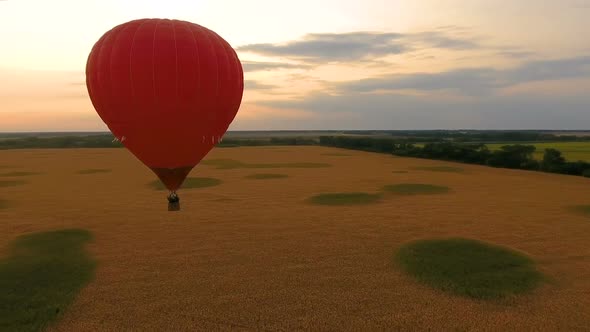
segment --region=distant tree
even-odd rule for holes
[[[502,146],[500,150],[494,151],[487,162],[490,166],[511,168],[533,170],[539,168],[539,163],[532,157],[536,149],[534,145],[524,145],[516,144],[514,145],[508,145]]]
[[[540,165],[540,169],[544,171],[549,172],[561,173],[566,162],[566,161],[562,154],[559,150],[551,148],[547,148],[549,149],[545,149],[544,156],[542,161]]]

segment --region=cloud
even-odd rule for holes
[[[431,96],[424,97],[399,94],[368,94],[352,93],[340,96],[335,96],[322,93],[317,93],[301,99],[259,102],[265,106],[277,108],[299,109],[315,113],[316,117],[314,121],[317,129],[341,129],[345,128],[364,129],[538,129],[586,129],[590,119],[588,108],[590,104],[590,95],[566,96],[552,96],[548,95],[531,98],[531,96],[490,96],[468,100],[460,100]],[[291,128],[305,128],[305,121],[290,123]]]
[[[437,73],[419,73],[399,75],[395,74],[349,82],[335,83],[336,90],[342,93],[359,92],[374,92],[382,90],[418,90],[422,91],[445,90],[453,90],[463,95],[472,96],[478,96],[490,94],[495,90],[529,82],[566,79],[586,77],[590,77],[590,56],[554,60],[531,61],[510,69],[499,70],[491,68],[470,68],[458,69]]]
[[[407,40],[421,43],[428,47],[443,49],[457,50],[476,49],[481,47],[481,46],[478,40],[473,38],[461,38],[449,35],[448,33],[441,31],[429,31],[406,35]]]
[[[534,54],[533,52],[514,49],[504,49],[506,50],[501,50],[495,53],[497,55],[510,58],[520,59],[532,56]]]
[[[308,34],[301,40],[293,41],[283,44],[273,44],[269,43],[255,44],[251,44],[239,47],[238,50],[270,56],[288,57],[306,60],[310,62],[325,61],[349,61],[364,58],[371,55],[375,56],[384,55],[395,53],[400,53],[405,50],[402,44],[397,42],[401,35],[394,33],[356,32],[355,33],[333,34]]]
[[[344,128],[367,129],[459,129],[463,128],[484,129],[585,129],[590,121],[590,93],[590,56],[562,59],[529,61],[515,67],[506,69],[482,68],[463,68],[437,73],[421,73],[398,75],[390,75],[349,82],[328,82],[325,90],[293,99],[257,101],[262,106],[283,109],[299,109],[316,114],[314,123],[318,129],[340,129]],[[289,123],[292,128],[305,127],[304,122]],[[418,90],[419,93],[410,93],[404,90]],[[449,89],[456,93],[448,94]]]
[[[441,73],[419,73],[403,75],[389,75],[376,78],[363,79],[363,80],[341,83],[337,85],[337,90],[343,93],[352,92],[373,92],[381,90],[402,90],[406,89],[431,91],[436,90],[457,89],[467,94],[479,95],[494,87],[494,70],[490,69],[459,69]]]
[[[476,38],[467,36],[459,36],[454,27],[444,27],[438,30],[415,33],[372,32],[368,31],[341,33],[318,33],[308,34],[299,40],[290,41],[286,43],[269,43],[251,44],[238,47],[237,50],[243,52],[250,52],[267,56],[293,58],[311,63],[332,62],[346,62],[384,57],[390,55],[406,53],[425,48],[433,48],[457,50],[475,49],[480,47],[480,43]]]
[[[251,80],[246,80],[245,79],[244,84],[245,89],[252,90],[268,90],[278,88],[278,86],[277,85],[273,85],[261,83],[259,81]]]
[[[590,1],[586,0],[575,0],[571,5],[572,7],[576,9],[590,9]]]
[[[311,66],[304,64],[295,64],[279,62],[268,62],[246,61],[242,61],[243,70],[246,72],[267,71],[279,69],[305,69]]]

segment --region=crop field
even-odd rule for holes
[[[185,189],[179,191],[181,212],[167,212],[166,191],[155,181],[155,175],[124,149],[0,150],[0,287],[11,290],[0,304],[0,330],[35,330],[41,318],[49,322],[48,331],[77,331],[346,330],[476,330],[495,331],[588,330],[590,318],[590,179],[579,177],[399,157],[319,146],[215,148],[191,173]],[[583,158],[590,145],[551,143],[570,159]],[[38,282],[40,271],[51,271],[45,285]],[[473,262],[468,268],[478,273],[466,275],[465,261]],[[16,317],[13,311],[20,306],[27,308]],[[29,282],[39,286],[37,291],[24,286]],[[42,315],[27,311],[42,306]]]
[[[534,155],[536,159],[541,160],[543,156],[545,149],[549,148],[553,148],[561,151],[563,156],[569,161],[575,161],[580,160],[590,162],[590,142],[550,142],[546,143],[520,143],[527,145],[533,145],[537,148]],[[501,146],[509,144],[507,143],[500,143],[496,144],[486,144],[491,150],[495,150],[500,149]]]

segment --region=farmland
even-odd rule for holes
[[[535,142],[531,143],[521,143],[519,144],[533,145],[537,148],[534,154],[535,159],[542,160],[545,149],[550,148],[556,149],[562,152],[562,155],[569,161],[574,161],[581,160],[590,162],[590,142],[552,142],[542,143]],[[495,144],[486,144],[492,150],[498,150],[502,146],[509,144],[510,143],[499,143]]]
[[[191,173],[187,188],[180,191],[182,211],[171,213],[166,210],[166,192],[154,183],[155,176],[125,149],[29,149],[0,151],[0,254],[9,257],[12,243],[22,235],[73,228],[90,234],[85,245],[96,272],[49,331],[214,330],[584,330],[590,322],[590,266],[590,218],[587,212],[590,201],[590,178],[400,157],[382,154],[314,146],[283,146],[273,147],[216,148]],[[544,280],[525,285],[526,291],[498,300],[472,298],[421,282],[397,263],[396,253],[414,241],[446,238],[472,239],[511,249],[528,258],[515,258],[535,268]]]

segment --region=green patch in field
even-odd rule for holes
[[[461,168],[449,166],[431,166],[429,167],[414,167],[411,169],[418,170],[426,171],[441,172],[450,172],[457,173],[465,171]]]
[[[254,174],[246,176],[246,178],[251,179],[271,179],[286,178],[289,176],[285,174],[265,173],[260,173],[258,174]]]
[[[376,203],[381,199],[381,195],[361,192],[350,192],[348,193],[327,193],[315,195],[308,199],[308,202],[319,205],[362,205]]]
[[[383,187],[383,190],[389,193],[404,195],[431,194],[440,194],[447,193],[451,190],[448,187],[428,184],[412,183],[400,183],[402,184],[387,185]]]
[[[51,322],[58,318],[74,300],[80,290],[93,278],[96,264],[95,260],[88,255],[84,248],[85,244],[93,238],[87,230],[70,229],[49,232],[29,234],[17,238],[10,248],[9,256],[0,260],[0,287],[2,300],[0,302],[0,331],[37,331],[42,330]]]
[[[498,299],[531,291],[543,280],[543,275],[536,270],[534,262],[529,258],[522,254],[503,247],[469,239],[453,238],[449,239],[425,240],[412,242],[399,249],[395,256],[395,261],[405,272],[414,277],[419,281],[432,287],[459,295],[479,299]]]
[[[26,181],[22,180],[0,180],[0,187],[9,187],[23,185],[27,183]]]
[[[181,189],[202,188],[216,186],[222,183],[222,181],[218,179],[214,178],[202,177],[187,177],[181,187]],[[157,190],[166,190],[166,188],[160,180],[154,180],[148,184],[153,188]]]
[[[399,170],[394,170],[396,171],[392,171],[392,173],[397,174],[409,173],[407,172],[409,171]]]
[[[576,213],[590,217],[590,205],[579,205],[577,206],[570,207],[572,208],[570,209]]]
[[[27,176],[40,174],[36,172],[18,171],[14,171],[12,172],[0,173],[0,176],[5,177],[14,177]]]
[[[305,162],[295,163],[258,163],[250,164],[231,159],[214,159],[210,160],[205,160],[200,163],[206,165],[213,166],[219,169],[227,169],[250,168],[316,168],[329,167],[332,165],[325,163],[309,163]]]
[[[108,173],[112,171],[111,169],[82,169],[84,170],[80,170],[76,173],[81,174],[91,174],[104,173]]]

